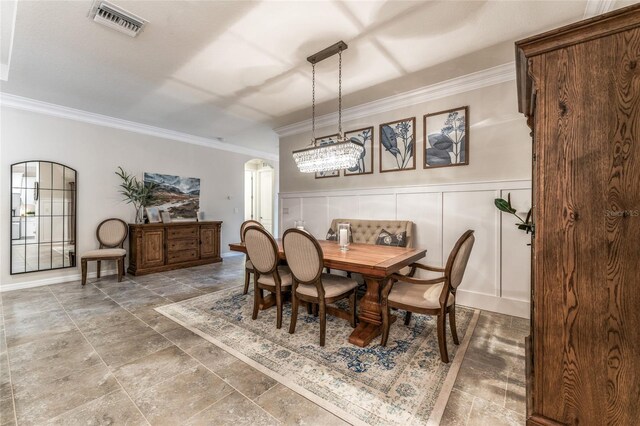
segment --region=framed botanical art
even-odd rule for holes
[[[320,137],[315,139],[317,146],[327,145],[328,144],[332,144],[336,142],[338,138],[338,134],[331,135]],[[337,177],[341,174],[339,170],[333,170],[335,171],[320,172],[316,172],[315,177],[317,179],[322,178]]]
[[[358,162],[353,168],[345,169],[344,172],[344,176],[350,176],[368,174],[373,174],[373,150],[374,128],[370,127],[364,128],[345,132],[345,137],[364,146],[364,150]]]
[[[387,172],[409,170],[415,169],[415,117],[413,117],[379,125],[380,127],[380,148],[379,152],[380,172]]]
[[[468,113],[468,106],[462,107],[430,114],[424,115],[424,160],[423,167],[426,169],[432,168],[465,165],[469,165],[469,136]]]

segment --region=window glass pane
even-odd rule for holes
[[[60,216],[64,214],[64,191],[58,190],[52,190],[52,215],[56,216]]]
[[[64,239],[64,218],[59,216],[52,217],[51,242],[62,242]]]
[[[46,162],[39,162],[39,174],[38,178],[39,182],[40,189],[49,189],[53,188],[52,175],[52,163]]]
[[[60,242],[60,244],[53,244],[52,247],[52,254],[51,267],[54,268],[59,268],[63,267],[64,263],[63,258],[63,246]]]
[[[52,216],[52,190],[48,189],[41,189],[37,192],[39,192],[39,198],[36,205],[36,215],[41,216]]]
[[[53,183],[52,188],[55,189],[64,189],[64,173],[65,167],[59,164],[52,164],[53,171],[52,176],[53,174]]]
[[[75,189],[76,176],[76,172],[72,169],[67,167],[65,167],[64,174],[64,189],[69,190]]]
[[[51,217],[41,217],[39,221],[39,243],[49,243],[52,241],[51,236]]]
[[[23,244],[19,244],[14,246],[13,244],[11,254],[12,252],[12,273],[20,273],[26,271],[25,266],[25,256],[26,246]]]
[[[38,270],[39,254],[39,248],[38,244],[26,244],[26,255],[25,253],[26,260],[26,271],[34,271]]]
[[[39,244],[39,256],[40,260],[39,266],[40,270],[47,269],[51,269],[51,244]]]

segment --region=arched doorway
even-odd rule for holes
[[[250,219],[259,221],[269,232],[273,233],[274,220],[274,216],[273,212],[274,208],[273,202],[274,198],[274,168],[262,159],[253,159],[245,163],[245,205],[244,210],[245,221]]]

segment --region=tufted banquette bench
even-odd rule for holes
[[[413,225],[413,221],[393,220],[376,220],[354,219],[333,219],[331,223],[331,229],[337,230],[338,223],[350,223],[353,241],[354,243],[375,244],[378,237],[381,231],[385,230],[393,234],[406,232],[407,243],[405,247],[413,247],[412,229]]]

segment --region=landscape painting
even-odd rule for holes
[[[195,220],[197,216],[196,212],[199,210],[200,178],[185,177],[145,172],[144,177],[145,184],[153,182],[158,185],[155,193],[157,201],[153,204],[161,211],[169,212],[171,219],[191,219]]]

